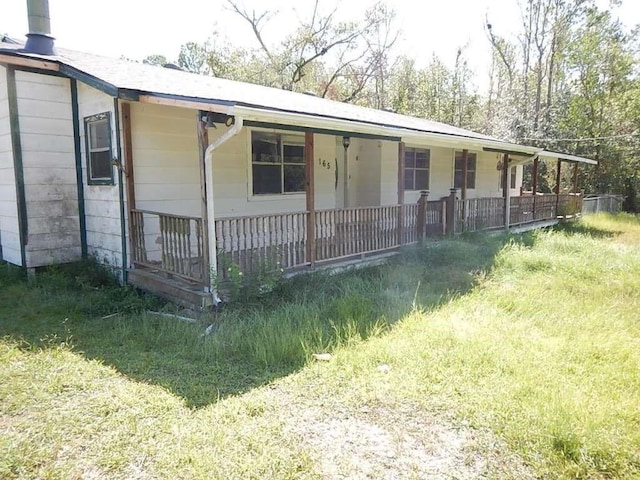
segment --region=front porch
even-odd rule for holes
[[[290,213],[217,218],[210,232],[205,232],[201,218],[174,215],[140,209],[132,210],[132,268],[129,282],[187,305],[204,307],[212,304],[211,284],[223,285],[233,274],[254,275],[277,272],[285,274],[322,268],[348,260],[368,258],[395,252],[401,247],[448,234],[541,225],[579,215],[582,208],[582,194],[521,196],[510,198],[508,222],[505,213],[506,198],[458,199],[457,190],[452,189],[450,196],[441,200],[429,201],[427,192],[423,192],[418,202],[414,204],[322,210]],[[216,257],[214,263],[206,260],[206,234],[215,237]],[[215,265],[215,271],[208,269],[211,264]]]

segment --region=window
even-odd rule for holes
[[[88,184],[98,185],[103,184],[114,184],[112,164],[111,133],[111,118],[110,111],[84,118],[86,143],[87,161],[87,174]]]
[[[253,195],[271,194],[298,193],[305,191],[305,162],[304,137],[302,136],[266,133],[253,131],[251,135],[252,145],[252,167]]]
[[[510,180],[510,188],[515,190],[516,186],[516,173],[517,171],[515,166],[511,167]],[[504,172],[502,169],[499,173],[500,179],[500,189],[504,189]]]
[[[406,148],[404,155],[404,190],[425,190],[429,189],[430,150],[426,149]]]
[[[475,189],[477,154],[476,153],[468,153],[467,158],[467,189]],[[455,154],[454,186],[456,188],[463,188],[463,169],[464,165],[463,160],[463,151],[456,151]]]

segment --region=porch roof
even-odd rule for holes
[[[55,71],[84,82],[114,97],[149,103],[165,104],[242,116],[249,120],[294,125],[309,128],[325,128],[331,130],[401,138],[407,142],[434,141],[462,148],[467,145],[479,148],[487,146],[509,150],[517,150],[530,155],[537,154],[541,148],[521,145],[468,130],[433,121],[326,99],[304,94],[248,83],[229,80],[140,63],[58,48],[55,56],[45,56],[24,52],[22,44],[3,41],[0,45],[0,63],[14,63]]]
[[[572,162],[576,162],[597,165],[598,161],[584,157],[569,154],[553,152],[545,150],[539,153],[539,157],[543,159],[554,159],[567,161]]]

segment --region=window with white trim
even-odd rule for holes
[[[430,149],[425,149],[406,147],[404,154],[404,190],[429,190],[430,159]]]
[[[456,151],[455,154],[454,181],[454,188],[463,188],[464,159],[463,151]],[[476,153],[467,152],[467,189],[475,189],[477,157]]]
[[[87,180],[89,185],[114,185],[114,180],[112,162],[112,150],[111,117],[110,112],[104,112],[99,114],[87,117],[84,120],[86,143],[87,171]]]
[[[251,164],[252,170],[253,195],[300,193],[305,191],[305,137],[301,135],[271,133],[256,131],[251,131],[252,160]]]
[[[516,180],[517,168],[518,167],[515,166],[511,167],[510,180],[510,188],[515,190],[516,186]],[[500,179],[500,189],[504,189],[504,172],[502,169],[499,173]]]

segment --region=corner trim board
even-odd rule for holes
[[[78,204],[78,210],[82,258],[86,259],[88,254],[86,222],[84,192],[84,186],[82,166],[81,144],[80,131],[80,124],[78,98],[77,79],[70,79],[72,117],[74,137],[74,143]]]
[[[10,130],[12,146],[14,170],[16,189],[16,196],[19,231],[19,236],[22,267],[27,267],[26,254],[26,246],[28,242],[28,222],[24,178],[24,174],[18,110],[17,95],[17,88],[15,74],[15,69],[12,65],[8,65],[6,69]]]

